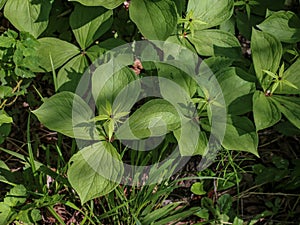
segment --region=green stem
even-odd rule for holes
[[[64,225],[66,225],[62,219],[57,213],[51,206],[47,206],[48,211],[52,214],[59,223],[59,224]]]

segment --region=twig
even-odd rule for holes
[[[5,106],[9,106],[11,105],[16,101],[17,97],[16,95],[14,99],[14,100],[7,104],[5,103],[9,100],[7,99],[5,99],[0,106],[0,110],[1,109]],[[16,86],[13,88],[12,93],[12,94],[16,92],[18,90],[19,92],[20,86],[23,80],[19,80],[21,81],[18,81]]]

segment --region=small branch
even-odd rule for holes
[[[10,106],[17,100],[17,96],[16,95],[12,102],[6,104],[6,103],[8,100],[9,99],[5,99],[0,106],[0,109],[4,108],[4,106]],[[15,93],[15,92],[20,90],[20,86],[23,80],[19,80],[21,81],[18,81],[16,86],[13,88],[12,93],[12,94]]]

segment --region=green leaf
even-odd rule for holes
[[[10,224],[10,222],[12,222],[15,218],[17,214],[15,210],[13,209],[8,205],[3,202],[0,202],[0,224]]]
[[[227,194],[223,194],[217,201],[220,213],[223,214],[228,214],[228,213],[230,210],[232,206],[232,202],[233,202],[231,195]]]
[[[274,101],[276,105],[279,109],[285,116],[289,121],[299,129],[300,129],[300,98],[297,97],[277,96],[274,95],[272,98]]]
[[[12,117],[8,116],[5,112],[4,110],[0,110],[0,125],[7,123],[12,123],[13,121]]]
[[[182,15],[186,10],[186,6],[187,2],[186,1],[178,0],[172,0],[175,2],[177,9],[178,16],[181,17]]]
[[[226,70],[233,64],[234,60],[224,57],[219,56],[215,57],[210,57],[202,61],[208,66],[211,71],[211,72],[215,73],[219,72],[223,70]]]
[[[82,204],[90,200],[104,195],[110,192],[118,186],[123,174],[123,165],[121,161],[121,157],[114,147],[110,143],[104,142],[99,142],[84,148],[73,156],[70,160],[70,167],[68,171],[68,178],[73,188],[75,189],[79,196]]]
[[[217,191],[222,191],[226,190],[235,186],[241,181],[242,177],[240,174],[237,174],[233,172],[229,172],[225,174],[223,178],[225,179],[222,179],[218,180]]]
[[[196,0],[189,0],[187,9],[188,13],[187,14],[191,13],[192,17],[191,26],[196,30],[201,30],[219,25],[223,22],[227,20],[232,16],[234,7],[234,1],[232,0],[200,0],[202,1]]]
[[[252,31],[251,44],[252,57],[255,71],[258,79],[265,92],[269,86],[273,79],[263,73],[263,69],[271,72],[276,73],[279,67],[280,62],[282,55],[282,47],[280,41],[276,39],[273,35],[253,29]]]
[[[261,130],[272,126],[277,123],[281,119],[281,115],[280,111],[277,106],[276,106],[272,100],[273,97],[267,96],[262,92],[260,91],[256,91],[253,96],[253,114],[256,127],[257,130]]]
[[[45,37],[47,38],[42,38],[38,40],[40,44],[37,50],[37,53],[40,58],[40,64],[41,70],[39,71],[34,71],[37,72],[48,72],[52,71],[52,68],[50,59],[50,55],[53,61],[53,65],[55,69],[56,69],[61,66],[69,60],[76,55],[80,53],[80,49],[74,45],[65,41],[55,38],[49,37]]]
[[[194,183],[191,187],[191,192],[192,192],[197,195],[202,195],[206,194],[206,190],[205,192],[203,185],[203,182],[198,182]]]
[[[16,49],[13,56],[13,60],[16,66],[18,66],[22,64],[23,58],[23,51],[19,49]]]
[[[93,124],[88,122],[94,117],[93,113],[91,109],[84,100],[77,95],[73,93],[69,92],[63,92],[56,94],[50,98],[45,100],[41,107],[34,111],[33,112],[44,125],[50,129],[61,133],[69,137],[82,139],[89,140],[97,139],[97,132]]]
[[[256,13],[254,14],[259,15],[263,17],[266,15],[266,11],[268,10],[277,11],[284,9],[286,5],[286,1],[284,0],[275,0],[277,1],[271,0],[257,0],[256,2],[260,4],[258,4],[252,5],[252,9],[251,12]],[[253,15],[252,13],[251,17]]]
[[[285,170],[283,169],[288,169],[289,163],[289,161],[285,159],[278,156],[274,156],[272,159],[272,163],[279,169]]]
[[[131,0],[130,5],[129,12],[130,18],[137,26],[141,32],[147,39],[154,40],[166,40],[175,30],[177,23],[177,17],[176,6],[174,2],[170,0]]]
[[[0,37],[0,47],[7,48],[9,48],[15,45],[16,43],[16,42],[15,38],[11,37],[7,37],[2,35]]]
[[[27,192],[26,188],[22,185],[18,185],[14,187],[7,193],[5,198],[4,199],[4,203],[8,205],[9,206],[13,207],[21,205],[24,203],[25,203],[27,196]]]
[[[290,43],[295,43],[300,41],[300,21],[296,14],[290,11],[278,11],[280,12],[275,12],[261,23],[260,24],[256,26],[263,31],[273,35],[279,40],[283,42]]]
[[[238,115],[244,114],[252,109],[252,96],[250,95],[255,89],[255,83],[249,82],[241,78],[237,75],[236,68],[228,68],[216,74],[219,83],[227,106],[228,113]]]
[[[236,11],[236,24],[239,31],[239,32],[249,40],[251,39],[252,29],[252,27],[254,27],[258,24],[262,22],[264,18],[261,17],[253,14],[252,13],[250,19],[247,15],[247,14],[242,11]]]
[[[8,0],[0,0],[0,10],[1,10],[7,1]]]
[[[15,74],[20,77],[23,78],[31,78],[35,77],[35,75],[31,70],[24,68],[20,67],[16,67],[14,70]]]
[[[116,132],[118,139],[127,139],[129,140],[149,137],[160,136],[167,134],[167,133],[176,129],[180,126],[180,119],[176,110],[174,106],[165,100],[161,99],[153,99],[144,104],[132,114]]]
[[[174,50],[174,46],[183,46],[181,47],[185,48],[191,52],[197,53],[196,52],[196,51],[192,44],[189,42],[187,38],[184,38],[180,35],[173,35],[169,37],[168,37],[166,41],[165,40],[166,44],[174,43],[173,48],[167,48],[163,50],[167,50],[170,51]]]
[[[11,183],[8,181],[12,179],[9,179],[13,177],[12,174],[12,173],[7,165],[1,160],[0,161],[0,182],[7,183]]]
[[[170,215],[160,220],[155,223],[156,225],[160,224],[160,225],[173,223],[179,221],[189,218],[197,212],[199,211],[199,207],[193,207],[188,209],[190,210],[181,210],[181,208],[179,207],[174,209],[172,213],[166,213]],[[176,202],[174,203],[170,203],[172,204],[176,204]]]
[[[10,169],[9,168],[5,163],[5,161],[4,163],[1,159],[0,162],[0,167],[1,169],[8,170],[9,172]],[[0,174],[1,174],[1,173],[0,172]],[[2,179],[2,178],[1,177],[1,179]]]
[[[188,119],[183,119],[182,123],[180,128],[177,129],[173,132],[178,144],[181,156],[203,155],[205,154],[205,151],[207,147],[208,141],[205,132],[201,132],[200,129],[199,125],[194,120]]]
[[[76,4],[73,12],[70,17],[70,25],[77,41],[82,49],[86,49],[88,47],[96,40],[106,32],[111,27],[112,23],[112,10],[108,10],[102,7],[94,7],[96,6],[90,7],[84,6],[80,4]]]
[[[240,219],[237,217],[235,217],[233,223],[233,225],[243,225],[244,224],[242,219]]]
[[[275,126],[276,131],[281,132],[279,133],[286,135],[284,136],[289,136],[291,137],[297,135],[295,136],[300,136],[300,129],[299,129],[292,124],[288,121],[285,121],[280,123]]]
[[[241,77],[243,79],[253,83],[256,83],[257,82],[257,78],[255,74],[254,75],[254,71],[251,70],[249,71],[248,72],[243,69],[239,67],[236,67],[236,72],[240,78]]]
[[[19,220],[26,224],[33,224],[35,222],[42,220],[42,218],[40,210],[36,209],[25,209],[27,210],[22,210],[18,213],[17,218]]]
[[[300,59],[299,59],[291,65],[284,73],[280,82],[281,84],[279,85],[282,85],[278,87],[274,93],[279,94],[299,94],[300,92],[300,77],[298,74],[300,70]],[[284,81],[287,81],[297,87],[297,89],[293,87],[290,85],[285,84]]]
[[[220,30],[222,30],[230,33],[235,34],[236,24],[236,18],[232,16],[230,19],[225,21],[220,24]]]
[[[36,222],[42,220],[42,218],[41,211],[38,209],[34,209],[30,210],[30,217],[28,214],[28,220],[29,218],[28,222],[32,222],[32,221]]]
[[[244,151],[249,152],[257,156],[258,156],[257,148],[258,146],[258,136],[256,132],[255,127],[251,121],[248,118],[244,117],[235,116],[231,116],[227,118],[226,125],[226,129],[225,134],[222,145],[227,149],[231,150]]]
[[[213,29],[208,29],[210,30],[195,31],[194,34],[189,34],[187,38],[190,40],[195,47],[197,51],[200,55],[207,56],[225,56],[229,58],[239,59],[241,56],[241,49],[240,44],[236,37],[232,34],[224,31]]]
[[[73,2],[72,1],[81,3],[82,5],[89,6],[102,6],[109,9],[113,9],[117,7],[123,3],[125,1],[123,0],[69,0],[69,1]]]
[[[60,92],[61,91],[68,91],[75,92],[76,89],[79,82],[81,78],[88,66],[88,61],[85,55],[80,54],[72,59],[63,66],[59,71],[57,75],[57,86]]]
[[[208,209],[213,215],[217,215],[217,209],[216,209],[212,200],[213,199],[211,199],[207,197],[203,197],[201,200],[201,208]]]
[[[285,177],[288,176],[289,171],[286,168],[285,170],[276,168],[277,167],[266,167],[260,164],[257,164],[252,167],[254,173],[258,175],[256,176],[255,180],[255,183],[259,185],[262,184],[277,181],[277,182],[281,180]]]
[[[133,71],[129,68],[125,67],[114,73],[115,68],[111,68],[111,64],[105,64],[97,68],[93,75],[92,80],[92,92],[93,96],[96,101],[96,105],[99,111],[99,114],[105,114],[106,112],[103,107],[108,101],[112,107],[114,112],[117,108],[119,112],[128,112],[135,103],[139,95],[140,91],[140,83],[137,79],[137,77]]]
[[[180,202],[174,202],[176,203],[171,203],[161,208],[159,208],[151,212],[144,217],[142,221],[142,224],[154,224],[155,221],[165,217],[175,210],[177,210],[175,209],[183,203]],[[161,224],[163,223],[159,223],[157,224]],[[164,224],[166,224],[165,222]]]
[[[194,215],[198,216],[200,218],[207,220],[209,220],[209,213],[207,209],[205,208],[200,208]]]
[[[118,38],[110,38],[103,41],[96,45],[93,45],[89,48],[86,51],[87,56],[89,57],[91,62],[93,62],[98,59],[104,56],[106,55],[104,53],[108,51],[106,50],[110,50],[118,47],[119,46],[124,45],[127,43],[123,40]]]
[[[0,144],[2,144],[5,140],[6,137],[10,134],[11,130],[11,123],[6,123],[1,125],[0,126]]]
[[[165,100],[173,104],[180,116],[181,120],[181,127],[173,132],[178,143],[181,155],[187,156],[196,155],[198,154],[203,155],[206,149],[207,145],[207,139],[205,133],[200,132],[199,125],[195,117],[196,108],[190,96],[194,95],[196,91],[196,84],[192,77],[179,70],[172,66],[167,65],[160,67],[160,64],[156,64],[158,69],[160,94]],[[190,60],[191,64],[194,61]],[[176,63],[179,65],[180,61]],[[162,68],[163,70],[159,70]]]
[[[6,153],[19,159],[26,165],[24,166],[29,166],[29,163],[28,163],[30,159],[28,158],[30,157],[27,157],[14,151],[11,151],[0,147],[0,150],[6,152]],[[37,171],[38,170],[43,166],[43,164],[39,162],[34,160],[34,163]],[[60,178],[59,180],[61,180]]]
[[[49,0],[38,0],[34,1],[26,0],[8,0],[4,8],[4,15],[18,30],[22,31],[26,31],[30,33],[35,37],[39,37],[47,27],[51,8],[51,4]]]
[[[171,82],[174,82],[186,91],[189,95],[191,98],[195,93],[197,88],[197,84],[195,80],[189,75],[177,67],[174,66],[169,64],[161,63],[155,63],[155,65],[158,71],[158,76],[167,79]]]

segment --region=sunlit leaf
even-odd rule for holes
[[[123,174],[123,165],[119,154],[116,150],[110,143],[103,142],[99,142],[84,148],[74,155],[70,160],[71,165],[68,171],[68,178],[73,188],[75,189],[79,196],[82,204],[90,200],[104,195],[110,192],[118,186],[121,178]]]

